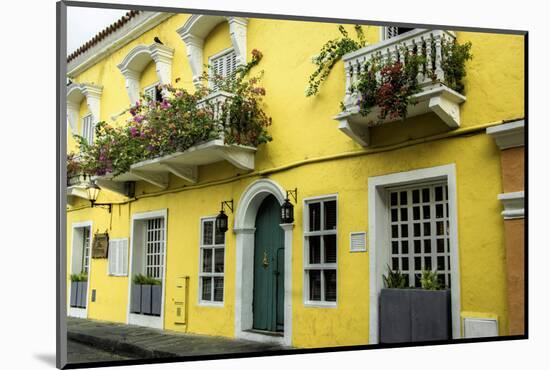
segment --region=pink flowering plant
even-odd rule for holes
[[[104,175],[108,173],[115,175],[127,172],[132,164],[145,160],[183,151],[195,145],[215,139],[223,138],[226,144],[236,144],[256,147],[271,140],[266,128],[271,124],[271,118],[267,116],[263,109],[262,99],[266,90],[258,85],[260,77],[246,78],[252,68],[258,64],[263,54],[253,49],[251,62],[238,68],[233,76],[226,78],[219,76],[211,77],[213,89],[204,86],[191,93],[182,88],[177,88],[170,85],[161,85],[163,98],[158,102],[147,96],[143,96],[129,111],[131,118],[125,125],[115,127],[103,122],[96,123],[94,144],[89,145],[83,137],[78,137],[81,150],[81,161],[83,170],[90,175]],[[220,107],[215,107],[206,97],[219,89],[231,94],[232,98],[226,100]]]

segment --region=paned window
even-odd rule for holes
[[[305,258],[304,262],[305,268],[305,298],[306,302],[316,303],[321,302],[336,302],[337,298],[337,201],[335,197],[327,197],[327,198],[312,200],[306,202],[304,219],[305,219]]]
[[[200,300],[204,302],[223,302],[224,294],[224,270],[225,248],[225,233],[215,231],[215,218],[203,219],[201,223],[200,260],[199,284],[200,286]]]
[[[146,275],[157,279],[162,279],[164,258],[164,218],[155,218],[147,220],[145,244],[145,271]]]
[[[88,114],[82,118],[82,137],[86,140],[88,144],[93,144],[95,126],[93,123],[93,118],[91,114]]]
[[[89,269],[90,251],[90,227],[84,227],[82,230],[83,234],[82,259],[82,265],[81,263],[82,268],[81,272],[87,274],[88,274]]]
[[[405,274],[408,286],[421,287],[420,279],[422,270],[436,270],[441,283],[450,288],[451,284],[450,248],[449,239],[449,213],[447,184],[441,183],[408,188],[394,189],[389,189],[390,209],[390,238],[391,242],[390,263],[392,270],[398,270]]]

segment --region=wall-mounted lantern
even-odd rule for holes
[[[231,201],[222,201],[221,204],[221,208],[220,212],[216,218],[215,224],[216,230],[216,232],[220,232],[225,233],[228,229],[228,217],[225,213],[224,210],[224,206],[227,206],[233,214],[233,200],[229,200]]]
[[[92,209],[94,207],[100,207],[108,209],[108,212],[111,213],[112,204],[110,203],[97,203],[96,201],[98,197],[99,193],[101,189],[97,184],[93,183],[91,183],[87,188],[88,197],[90,201]]]
[[[297,201],[297,188],[293,189],[295,190],[287,190],[286,193],[286,198],[282,206],[281,207],[281,223],[284,224],[288,224],[293,223],[294,219],[294,207],[292,203],[291,203],[289,199],[290,194],[293,198],[295,204]]]

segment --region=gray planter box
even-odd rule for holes
[[[76,306],[80,308],[86,308],[87,298],[87,281],[81,281],[77,282],[77,284],[78,288],[77,293]]]
[[[132,284],[131,289],[131,312],[134,313],[141,313],[141,285],[138,285]]]
[[[162,291],[162,286],[160,285],[153,285],[152,287],[151,304],[151,314],[153,315],[160,316],[161,314]]]
[[[71,307],[75,307],[77,306],[78,288],[78,282],[72,281],[71,280],[70,291],[70,305]]]
[[[151,285],[147,285],[143,284],[145,285],[141,285],[141,313],[144,314],[151,314],[151,301],[152,287]]]
[[[447,340],[452,338],[451,325],[451,309],[450,290],[433,291],[418,289],[381,289],[380,300],[379,326],[381,343],[396,343],[441,340]]]

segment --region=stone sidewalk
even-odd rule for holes
[[[248,353],[285,350],[290,349],[276,344],[263,343],[219,337],[181,333],[123,324],[119,324],[67,317],[67,331],[68,339],[95,347],[113,353],[140,359],[175,357]]]

